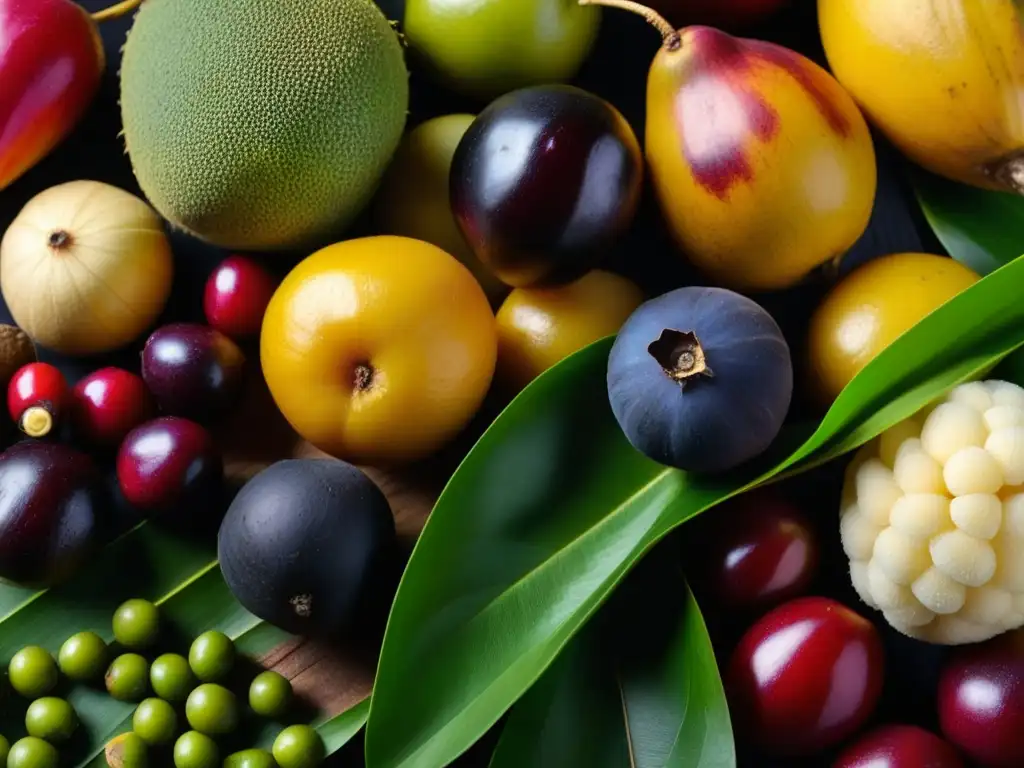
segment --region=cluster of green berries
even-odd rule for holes
[[[208,630],[193,641],[187,658],[175,653],[164,653],[150,663],[139,652],[154,646],[160,635],[160,615],[155,604],[135,598],[120,605],[113,617],[113,638],[126,651],[107,664],[108,648],[104,640],[93,632],[81,632],[65,640],[56,659],[40,646],[28,646],[17,652],[8,666],[10,686],[20,695],[33,700],[27,710],[25,722],[28,735],[12,745],[0,735],[0,764],[12,768],[58,768],[58,746],[69,739],[79,724],[76,712],[66,700],[48,695],[58,683],[59,673],[76,683],[96,683],[102,677],[108,694],[119,701],[139,702],[132,718],[132,730],[114,737],[104,751],[109,768],[146,768],[149,749],[173,744],[173,761],[176,768],[217,768],[221,761],[215,737],[234,732],[241,719],[236,695],[221,684],[233,669],[236,653],[232,641],[223,633]],[[271,752],[259,749],[242,750],[223,759],[224,768],[314,768],[325,758],[325,748],[316,730],[304,724],[286,727],[275,739]],[[252,680],[248,694],[249,707],[256,715],[277,719],[285,715],[293,697],[290,682],[275,671],[263,671]],[[175,706],[184,704],[184,717],[191,729],[179,735],[179,716]]]

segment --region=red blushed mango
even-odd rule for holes
[[[0,189],[4,189],[54,149],[79,122],[95,96],[105,64],[105,56],[96,24],[81,6],[69,0],[0,0],[0,150]]]
[[[650,67],[647,92],[646,153],[651,176],[664,215],[676,240],[693,264],[718,284],[741,291],[775,290],[792,286],[821,265],[843,254],[863,233],[870,217],[877,183],[874,150],[868,127],[853,100],[826,71],[797,53],[774,44],[734,37],[711,27],[693,26],[678,31],[654,12],[624,0],[586,0],[593,3],[642,12],[662,33],[664,40]]]

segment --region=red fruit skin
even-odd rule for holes
[[[703,549],[700,576],[722,608],[743,611],[766,609],[805,593],[815,576],[819,559],[819,548],[813,532],[798,508],[791,503],[764,492],[742,494],[711,518],[710,538],[702,536],[700,545]]]
[[[1018,768],[1024,764],[1024,633],[1012,632],[980,645],[966,646],[954,652],[939,675],[938,702],[940,726],[946,738],[985,768]]]
[[[97,26],[81,6],[70,0],[0,0],[0,153],[0,189],[4,189],[53,150],[76,126],[95,97],[105,65],[105,57]]]
[[[246,257],[235,255],[222,262],[209,277],[204,291],[204,312],[209,325],[236,340],[246,340],[259,334],[266,309],[277,287],[277,280],[257,263]]]
[[[833,768],[964,768],[963,761],[951,745],[932,733],[919,727],[906,725],[888,725],[879,727],[869,732],[845,750],[833,764]]]
[[[108,367],[93,372],[79,381],[72,390],[72,407],[73,421],[76,433],[95,445],[107,448],[117,447],[131,430],[155,416],[156,410],[154,401],[140,376],[116,367]]]
[[[731,28],[742,27],[767,18],[789,4],[791,0],[654,0],[645,4],[659,11],[671,21],[678,24],[709,24]]]
[[[57,422],[67,408],[70,394],[64,377],[60,370],[50,364],[37,362],[24,366],[15,373],[8,385],[8,409],[11,417],[21,428],[23,417],[28,409],[37,407],[44,409],[51,415],[53,422]]]
[[[742,637],[731,658],[726,677],[729,702],[738,733],[759,745],[764,751],[787,756],[809,755],[835,745],[858,730],[875,708],[882,688],[884,660],[882,643],[875,627],[867,620],[834,600],[809,596],[785,603],[764,616]]]
[[[122,494],[132,506],[150,515],[185,509],[190,506],[203,507],[214,501],[223,480],[223,463],[210,434],[197,423],[178,417],[161,417],[145,423],[131,431],[125,438],[119,450],[116,462],[116,473]]]

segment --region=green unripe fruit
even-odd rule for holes
[[[207,683],[201,685],[191,692],[186,702],[186,716],[190,726],[196,731],[209,735],[220,735],[229,733],[237,727],[239,718],[237,701],[234,694],[220,685]]]
[[[175,703],[184,702],[191,690],[198,684],[187,660],[179,654],[167,653],[158,657],[153,661],[150,671],[150,680],[153,692],[162,699]]]
[[[117,736],[108,742],[105,748],[105,758],[109,768],[146,768],[148,761],[148,747],[138,734],[130,731]]]
[[[142,656],[132,653],[127,653],[116,658],[111,664],[105,676],[105,683],[108,693],[114,698],[121,701],[139,701],[144,698],[148,690],[149,665]]]
[[[195,731],[185,732],[176,742],[173,751],[173,758],[176,768],[218,768],[219,756],[219,751],[216,744],[210,737]]]
[[[277,768],[277,767],[271,754],[265,750],[259,749],[247,749],[230,755],[224,760],[223,768]]]
[[[293,725],[281,731],[273,743],[272,754],[279,768],[315,768],[324,760],[326,752],[322,739],[315,729],[307,725]]]
[[[113,616],[112,627],[115,640],[121,645],[129,649],[142,649],[147,648],[154,644],[159,636],[160,622],[158,609],[154,604],[146,600],[138,599],[131,599],[120,605]]]
[[[154,698],[149,698],[142,701],[137,708],[133,716],[133,730],[150,746],[157,746],[170,743],[174,738],[177,731],[177,715],[172,705],[165,700]]]
[[[29,736],[19,740],[11,747],[7,761],[7,768],[58,768],[59,760],[59,754],[56,748],[47,742],[37,737]]]
[[[268,670],[259,674],[251,683],[249,693],[249,706],[258,715],[269,718],[278,718],[285,714],[292,699],[292,688],[290,682],[277,672]]]
[[[25,719],[26,730],[29,735],[45,740],[53,744],[59,744],[70,738],[78,725],[78,717],[72,706],[64,699],[53,697],[46,697],[34,700],[27,709]]]
[[[211,630],[202,634],[194,640],[189,652],[189,664],[196,677],[203,682],[217,682],[225,678],[230,672],[235,660],[235,648],[231,640],[221,632]]]
[[[90,631],[84,631],[76,634],[67,639],[61,647],[58,656],[58,662],[61,672],[70,679],[77,682],[91,682],[99,679],[103,676],[107,661],[107,646],[103,639],[95,633]]]
[[[33,699],[43,696],[54,688],[58,681],[58,667],[51,654],[40,646],[27,646],[16,653],[9,664],[8,675],[12,688],[22,696]]]

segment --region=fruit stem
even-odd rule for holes
[[[24,413],[21,420],[21,427],[23,432],[29,436],[35,438],[39,438],[44,437],[49,434],[53,426],[53,418],[49,411],[44,407],[34,406],[27,409]]]
[[[138,8],[142,4],[143,0],[124,0],[114,5],[94,13],[90,17],[97,23],[102,23],[109,20],[115,20],[127,15]]]
[[[594,5],[621,9],[635,13],[641,16],[661,33],[663,40],[663,45],[669,50],[677,50],[681,45],[682,40],[678,31],[662,16],[654,10],[634,0],[578,0],[580,6]]]
[[[678,331],[673,329],[664,329],[660,337],[648,346],[648,351],[669,377],[683,385],[691,378],[699,376],[713,378],[713,373],[707,362],[705,353],[695,333]]]

